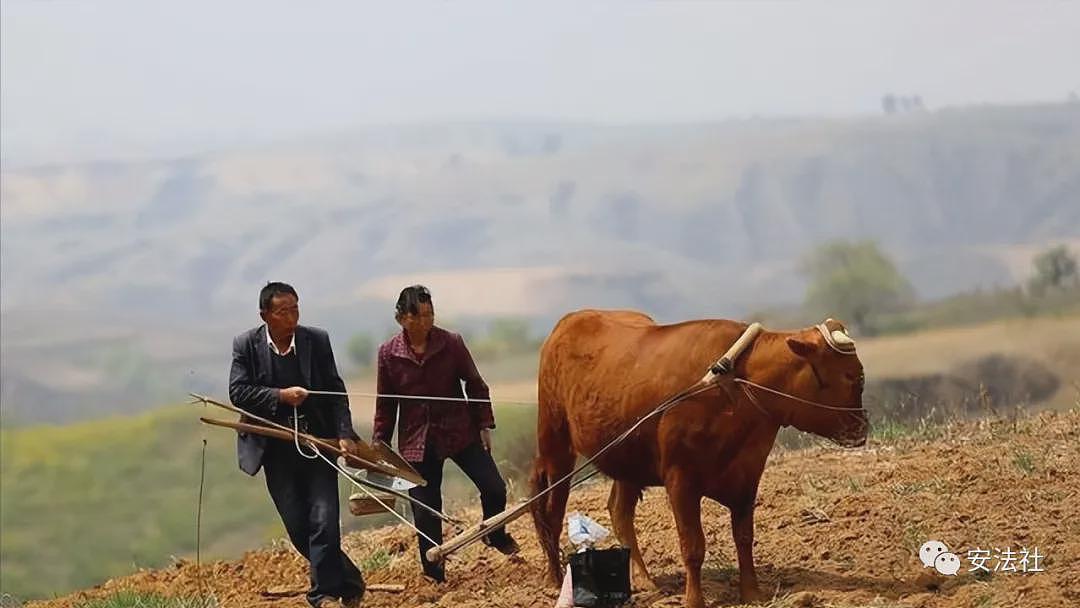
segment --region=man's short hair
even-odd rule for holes
[[[260,312],[270,312],[270,308],[272,300],[275,296],[290,294],[299,299],[296,290],[289,284],[282,282],[269,282],[261,289],[259,297],[259,307]]]

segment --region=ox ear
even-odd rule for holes
[[[818,345],[811,341],[810,341],[793,336],[786,338],[786,342],[789,348],[797,355],[804,358],[807,358],[818,350]]]

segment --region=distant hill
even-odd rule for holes
[[[1080,240],[1080,103],[1016,107],[976,107],[856,119],[749,120],[714,124],[639,127],[562,124],[475,124],[376,128],[166,161],[4,168],[2,177],[3,223],[0,311],[4,314],[3,398],[8,421],[48,420],[80,408],[145,408],[106,387],[112,374],[129,374],[165,391],[222,385],[230,336],[255,322],[255,292],[268,278],[291,280],[300,288],[306,320],[330,328],[338,341],[361,329],[380,331],[392,322],[388,301],[405,281],[434,281],[441,315],[461,319],[519,310],[543,326],[565,311],[586,306],[641,308],[663,320],[702,316],[739,316],[763,306],[799,301],[805,287],[797,262],[810,247],[834,238],[875,239],[895,258],[923,298],[1017,282],[1029,268],[1031,253],[1050,243]]]
[[[976,108],[851,120],[754,121],[674,127],[603,127],[563,125],[471,125],[375,129],[269,147],[159,162],[40,167],[4,171],[4,309],[32,303],[46,308],[88,298],[94,303],[194,317],[204,310],[250,303],[250,286],[269,275],[302,277],[308,292],[326,305],[354,301],[353,289],[376,277],[422,271],[549,265],[582,271],[631,275],[660,270],[676,284],[681,275],[699,272],[710,292],[718,292],[724,281],[753,270],[735,284],[757,289],[751,294],[724,297],[724,305],[744,304],[774,290],[770,279],[785,276],[783,268],[820,241],[839,237],[875,239],[910,265],[947,252],[950,267],[914,276],[923,295],[936,296],[981,283],[1010,280],[1009,269],[986,250],[1080,235],[1080,104],[1006,108]],[[795,285],[782,295],[800,294]]]

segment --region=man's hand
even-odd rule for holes
[[[358,447],[356,441],[350,438],[340,438],[338,441],[339,447],[342,451],[351,454],[356,454]]]
[[[309,394],[307,389],[297,386],[281,389],[279,390],[279,400],[295,408],[300,406],[305,401]]]
[[[492,443],[491,430],[490,428],[481,429],[480,434],[481,441],[483,446],[486,451],[491,452]]]

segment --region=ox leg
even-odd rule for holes
[[[623,545],[630,549],[632,564],[632,573],[633,585],[636,589],[649,590],[655,590],[656,586],[649,574],[639,549],[634,524],[634,518],[637,504],[640,499],[641,488],[627,484],[623,482],[615,481],[612,485],[608,503],[608,508],[615,534]]]
[[[753,547],[754,529],[753,520],[754,508],[752,502],[749,506],[731,509],[732,530],[738,558],[740,598],[743,603],[758,602],[761,598],[755,571],[752,551]]]
[[[705,551],[705,541],[701,521],[701,492],[675,474],[668,479],[665,484],[677,526],[682,556],[686,570],[686,580],[684,604],[686,608],[705,608],[701,592],[701,572]]]

